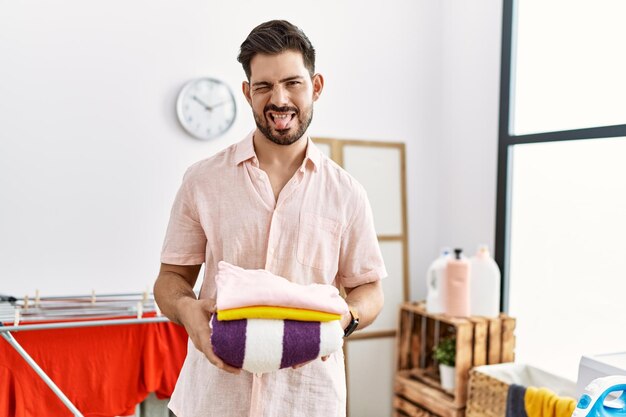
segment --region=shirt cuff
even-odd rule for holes
[[[165,264],[178,265],[199,265],[204,263],[205,259],[205,254],[186,254],[166,253],[162,253],[160,261]]]
[[[347,277],[343,276],[339,276],[341,285],[347,288],[353,288],[362,285],[380,280],[387,277],[387,272],[384,267],[380,267],[359,275]]]

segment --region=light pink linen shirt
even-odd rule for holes
[[[363,187],[345,171],[326,156],[308,138],[306,155],[302,165],[275,199],[267,174],[259,168],[251,133],[242,141],[190,167],[186,173],[174,203],[161,257],[163,264],[194,265],[205,263],[205,272],[200,293],[200,298],[216,298],[215,277],[219,260],[223,260],[246,269],[263,269],[301,284],[320,283],[352,288],[387,276],[374,228],[371,210]],[[326,361],[317,360],[295,370],[290,368],[267,374],[253,374],[243,371],[236,376],[217,369],[189,341],[188,352],[169,406],[178,417],[283,417],[344,417],[346,412],[346,391],[343,353],[340,349]]]

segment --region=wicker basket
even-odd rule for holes
[[[473,368],[470,372],[468,388],[468,398],[465,417],[505,417],[509,385],[514,384],[526,387],[544,387],[549,389],[559,396],[575,397],[575,386],[573,382],[528,365],[511,363],[507,364],[490,365]]]
[[[506,402],[508,393],[509,385],[502,381],[477,370],[474,369],[470,371],[468,394],[468,401],[466,411],[466,417],[505,417],[506,411]]]

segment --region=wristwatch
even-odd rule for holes
[[[350,322],[346,328],[344,330],[344,337],[347,337],[351,335],[357,328],[359,324],[359,318],[357,313],[350,306],[349,309],[352,318]]]

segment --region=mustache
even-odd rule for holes
[[[266,113],[269,111],[279,112],[282,113],[289,112],[293,112],[297,114],[299,114],[299,110],[295,107],[285,106],[279,107],[275,105],[271,104],[268,105],[264,107],[264,113]]]

